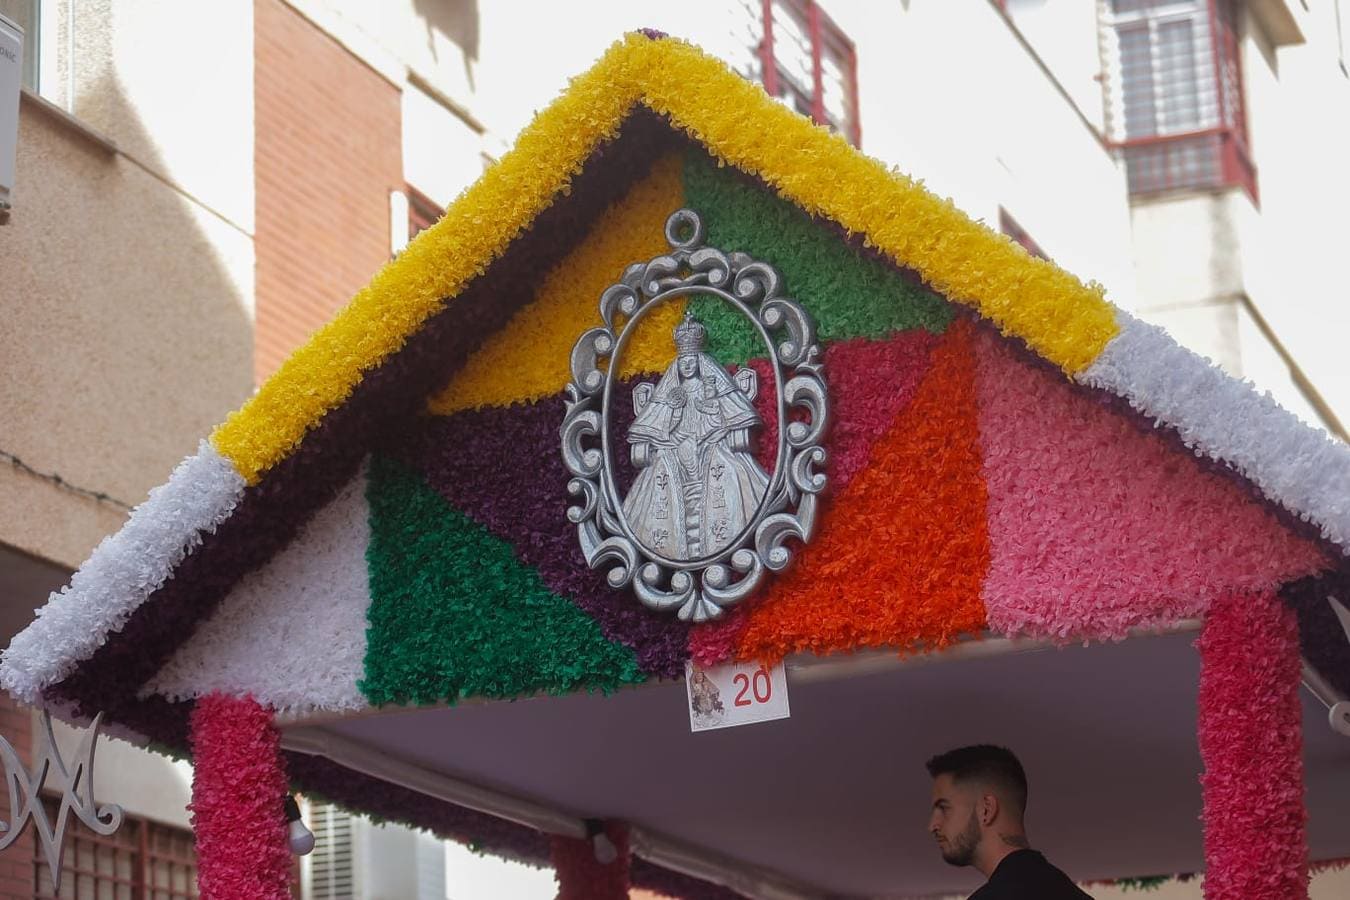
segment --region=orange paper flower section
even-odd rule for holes
[[[821,654],[864,647],[941,648],[960,635],[983,631],[986,621],[980,593],[990,557],[976,410],[972,329],[967,321],[956,322],[934,352],[932,365],[912,402],[874,446],[870,460],[828,510],[814,540],[749,614],[735,651],[737,659],[777,660],[799,650]]]

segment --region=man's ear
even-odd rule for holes
[[[996,795],[992,793],[986,793],[982,795],[979,808],[981,824],[987,827],[991,825],[998,818],[999,812],[999,801]]]

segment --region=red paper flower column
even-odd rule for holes
[[[289,878],[291,863],[283,805],[288,787],[280,753],[280,741],[270,712],[251,698],[240,699],[215,694],[199,699],[191,715],[191,743],[194,767],[191,809],[198,864],[198,883],[201,900],[283,900],[290,897]]]
[[[1207,900],[1305,900],[1308,896],[1308,854],[1306,841],[1300,700],[1298,696],[1301,668],[1295,613],[1273,595],[1230,594],[1211,606],[1198,644],[1202,661],[1199,701],[1199,745],[1204,767],[1203,784],[1206,868],[1203,891]]]
[[[628,827],[622,823],[593,821],[588,823],[593,833],[590,838],[579,839],[554,835],[550,837],[550,853],[559,887],[557,900],[625,900],[629,897],[630,853]]]

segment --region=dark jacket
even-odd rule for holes
[[[1028,849],[1016,851],[1004,858],[996,868],[985,885],[971,895],[970,900],[1093,900],[1090,896],[1077,887],[1063,872],[1048,862],[1041,853]]]

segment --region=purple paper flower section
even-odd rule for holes
[[[565,412],[561,395],[539,401],[464,412],[447,417],[428,417],[391,441],[384,451],[418,471],[446,500],[497,537],[512,544],[520,560],[537,569],[550,590],[573,601],[599,624],[606,637],[631,648],[644,672],[660,677],[681,677],[686,656],[688,627],[673,616],[658,614],[642,606],[630,592],[609,588],[603,573],[590,569],[581,553],[575,527],[566,517],[566,509],[575,501],[566,493],[569,476],[562,462],[559,429]],[[621,402],[612,408],[611,432],[622,436],[631,422],[631,408]],[[629,471],[627,442],[614,441],[617,471]]]

